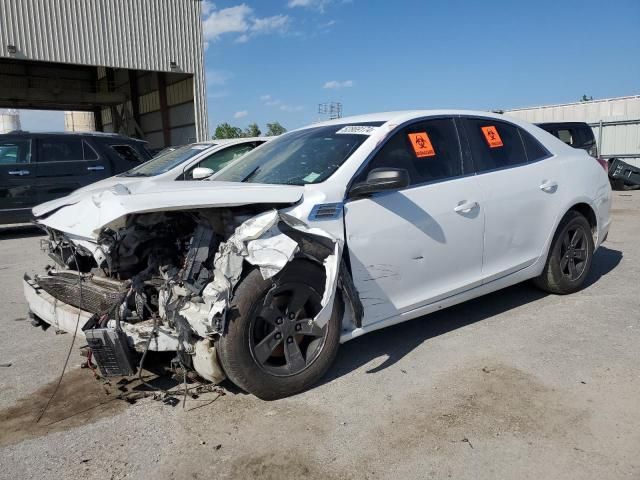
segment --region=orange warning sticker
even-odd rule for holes
[[[408,134],[409,138],[411,142],[415,153],[418,158],[429,157],[437,155],[433,146],[427,133],[425,132],[421,132],[419,133],[412,133]]]
[[[492,148],[502,147],[503,143],[499,134],[495,126],[484,126],[486,127],[481,127],[482,131],[487,142],[489,147]]]

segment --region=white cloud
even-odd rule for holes
[[[340,81],[332,80],[333,81],[328,81],[324,84],[323,88],[326,89],[334,89],[349,88],[354,86],[354,82],[351,80]]]
[[[251,28],[251,32],[257,34],[277,33],[285,31],[288,27],[291,19],[286,15],[279,15],[254,19]]]
[[[291,105],[284,104],[280,106],[280,110],[282,111],[289,112],[297,112],[301,111],[305,108],[304,107],[300,105],[293,106]]]
[[[272,107],[278,107],[281,111],[288,112],[296,112],[301,111],[305,108],[300,105],[291,105],[284,103],[279,99],[274,98],[269,94],[265,94],[260,97],[260,99],[264,104],[265,106]]]
[[[235,112],[234,117],[236,119],[240,119],[245,117],[248,116],[248,111],[245,110],[241,111]]]
[[[316,9],[323,13],[325,11],[325,7],[332,3],[342,3],[340,4],[352,3],[352,0],[288,0],[288,8],[294,8],[299,7]]]
[[[202,23],[205,48],[209,41],[216,41],[222,36],[228,34],[237,34],[236,43],[246,43],[252,36],[286,32],[290,24],[291,20],[289,16],[280,14],[268,17],[255,17],[253,8],[243,3],[239,5],[217,10],[214,4],[208,1],[203,4],[202,10],[203,18]]]

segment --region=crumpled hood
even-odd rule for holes
[[[154,182],[146,181],[127,184],[119,183],[105,189],[77,191],[66,197],[48,202],[35,207],[32,212],[38,223],[75,236],[96,239],[103,227],[110,226],[130,214],[162,211],[175,211],[202,208],[230,207],[254,204],[294,204],[302,198],[304,187],[297,186],[205,181],[192,181]]]

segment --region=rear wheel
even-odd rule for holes
[[[320,312],[325,279],[324,269],[317,264],[304,260],[294,260],[276,278],[275,284],[270,280],[264,280],[257,269],[250,272],[238,286],[230,306],[228,332],[218,340],[218,353],[222,366],[230,380],[243,389],[263,399],[269,400],[292,395],[308,388],[319,380],[331,365],[338,351],[342,308],[337,295],[330,321],[321,329],[312,319]]]
[[[571,210],[562,220],[554,237],[544,269],[541,275],[533,281],[541,289],[554,294],[567,294],[572,293],[580,289],[585,281],[591,265],[594,248],[593,238],[590,225],[586,218],[578,212]]]

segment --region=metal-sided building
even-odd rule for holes
[[[586,122],[593,128],[600,155],[605,158],[619,158],[633,165],[640,167],[640,95],[565,104],[543,106],[506,110],[504,113],[532,123],[572,121]]]
[[[96,129],[144,138],[153,148],[204,140],[208,135],[200,0],[0,0],[0,108],[21,108],[86,111],[94,112]]]

